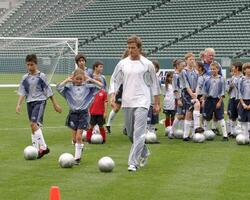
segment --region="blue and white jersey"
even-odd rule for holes
[[[186,68],[182,70],[181,75],[184,81],[183,85],[183,89],[185,89],[189,88],[194,92],[196,91],[198,80],[198,73],[193,69],[189,70],[191,69]]]
[[[248,78],[244,76],[238,81],[240,81],[239,84],[239,99],[250,100],[250,78]]]
[[[211,73],[210,64],[206,63],[204,63],[204,67],[206,71],[206,75],[209,76],[211,76]],[[218,74],[222,76],[222,65],[221,67],[220,63],[217,62],[218,63],[220,67],[219,72]],[[213,61],[215,62],[217,61]]]
[[[210,77],[205,74],[207,73],[202,73],[204,74],[199,75],[197,85],[196,91],[197,95],[202,95],[202,91],[204,84],[206,80],[207,79]]]
[[[233,90],[234,90],[235,95],[235,99],[239,99],[239,83],[243,76],[244,75],[240,75],[238,76],[234,76],[234,78],[232,82],[234,86]]]
[[[208,97],[217,98],[222,98],[220,97],[225,96],[225,81],[223,77],[219,75],[217,77],[211,76],[207,79],[206,80],[203,87],[202,92],[202,94]]]
[[[181,93],[182,87],[181,88],[180,74],[175,72],[173,74],[172,85],[174,93],[175,92]],[[165,88],[165,85],[164,86]]]
[[[232,76],[232,77],[227,79],[226,82],[226,84],[225,89],[228,94],[230,99],[235,98],[236,97],[235,90],[233,90],[234,87],[233,82],[234,76]]]
[[[29,73],[25,74],[22,79],[18,90],[18,95],[27,97],[26,98],[26,101],[27,103],[37,101],[41,101],[46,100],[50,97],[53,96],[53,93],[51,88],[48,82],[45,74],[39,71],[39,72],[34,75],[32,75]]]
[[[57,85],[56,89],[57,89],[60,94],[65,98],[71,111],[79,111],[83,110],[88,109],[92,102],[96,94],[99,90],[98,86],[93,84],[85,84],[78,86],[71,83],[65,84],[67,85],[61,84]]]

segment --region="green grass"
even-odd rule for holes
[[[43,131],[47,142],[52,152],[40,160],[26,161],[23,157],[23,149],[31,143],[25,104],[23,104],[21,115],[15,115],[15,107],[17,99],[15,88],[0,88],[0,108],[1,112],[0,129],[0,199],[7,200],[44,200],[49,198],[49,190],[52,185],[59,186],[62,200],[80,199],[95,200],[101,199],[106,200],[133,200],[186,199],[190,200],[197,199],[205,199],[209,200],[218,199],[250,199],[250,193],[250,150],[249,146],[238,146],[232,138],[229,142],[221,142],[218,136],[215,141],[207,142],[203,144],[196,144],[192,142],[185,143],[180,140],[169,140],[164,135],[164,127],[159,124],[158,137],[161,143],[149,146],[152,153],[147,166],[134,173],[128,173],[127,168],[127,160],[131,142],[122,133],[122,113],[121,111],[113,123],[112,134],[108,136],[106,145],[85,145],[84,156],[80,166],[76,166],[71,169],[64,169],[60,168],[57,161],[60,154],[64,152],[74,153],[74,149],[71,143],[70,131],[63,125],[68,111],[65,101],[56,93],[57,98],[64,110],[62,114],[55,113],[49,101],[47,106]],[[99,173],[96,162],[103,156],[111,156],[117,165],[112,173]]]

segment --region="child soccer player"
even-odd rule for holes
[[[105,123],[105,119],[107,115],[107,109],[108,103],[107,92],[103,89],[101,89],[96,95],[92,104],[89,110],[91,116],[90,119],[90,126],[92,126],[88,129],[86,137],[87,142],[91,143],[91,138],[94,126],[97,124],[99,127],[99,129],[103,139],[103,143],[105,143],[106,139],[106,134],[105,130],[103,126]]]
[[[203,110],[204,125],[204,129],[208,131],[208,125],[209,121],[213,118],[213,114],[215,118],[220,123],[223,135],[222,141],[228,141],[228,137],[226,129],[226,126],[224,118],[224,106],[223,101],[225,94],[225,82],[224,78],[220,75],[218,74],[220,69],[220,65],[216,62],[214,62],[210,64],[211,76],[205,82],[203,88],[203,99],[204,99],[203,103],[203,107],[204,111]]]
[[[228,135],[233,137],[235,129],[236,123],[237,125],[238,112],[239,96],[238,87],[239,81],[242,77],[242,73],[241,75],[242,69],[242,62],[238,61],[237,61],[232,64],[231,72],[232,74],[232,78],[228,80],[227,89],[230,97],[228,105],[228,110],[229,124],[228,129],[230,129],[226,131],[230,134]]]
[[[43,117],[47,99],[50,98],[51,101],[56,112],[61,112],[61,108],[56,101],[54,97],[50,86],[44,73],[40,72],[38,69],[38,65],[37,57],[34,53],[30,55],[27,55],[25,60],[28,72],[28,73],[24,75],[20,84],[18,92],[19,97],[16,108],[16,112],[19,114],[21,110],[21,105],[25,97],[26,98],[28,115],[31,129],[32,133],[31,137],[33,146],[38,149],[38,159],[42,158],[44,155],[49,153],[50,151],[45,141],[41,128],[40,128],[43,122]]]
[[[82,149],[83,149],[82,134],[83,130],[87,130],[89,121],[89,114],[88,110],[93,100],[95,95],[98,91],[103,85],[99,82],[85,75],[85,72],[79,68],[74,71],[73,76],[70,76],[57,86],[58,91],[66,100],[70,108],[68,116],[66,120],[66,125],[72,129],[72,134],[76,142],[75,147],[75,164],[80,164]]]
[[[177,59],[173,61],[173,66],[175,70],[174,74],[173,75],[172,85],[174,93],[176,108],[176,113],[175,118],[173,122],[172,127],[169,133],[169,138],[173,138],[173,134],[175,130],[175,129],[178,125],[181,127],[183,127],[184,121],[184,113],[182,101],[181,95],[182,87],[182,83],[180,74],[186,65],[186,63],[184,60],[180,59]]]
[[[175,102],[173,86],[172,87],[173,72],[168,72],[170,73],[167,73],[165,84],[165,91],[166,91],[164,95],[163,112],[165,115],[166,116],[165,121],[165,128],[169,126],[172,126],[174,120],[175,114]],[[171,134],[170,136],[170,132],[168,136],[171,140],[173,138]]]
[[[250,126],[249,128],[250,118],[250,77],[250,63],[246,63],[244,64],[243,65],[243,71],[245,75],[245,76],[240,79],[239,86],[239,97],[240,101],[239,108],[239,121],[241,122],[241,126],[243,131],[243,133],[248,139],[249,137],[249,132]]]

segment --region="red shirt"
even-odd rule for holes
[[[92,104],[89,110],[90,114],[93,115],[103,115],[105,111],[105,103],[108,102],[107,92],[103,89],[101,89],[96,95]]]

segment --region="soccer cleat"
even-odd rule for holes
[[[111,127],[110,126],[106,126],[107,131],[110,135],[111,133]]]
[[[133,165],[129,165],[128,170],[129,172],[133,172],[137,171],[137,167]]]
[[[185,137],[187,138],[183,138],[183,141],[190,141],[190,137]]]
[[[81,159],[79,158],[80,159],[75,159],[74,164],[75,165],[80,165],[80,163]]]
[[[228,141],[229,140],[228,137],[224,137],[223,136],[222,141]]]
[[[145,157],[141,157],[140,160],[140,165],[139,163],[140,167],[143,167],[147,164],[148,158],[150,155],[151,154],[149,150],[148,151],[148,152]]]
[[[43,158],[42,157],[50,152],[50,149],[47,147],[45,150],[41,149],[39,149],[37,159]]]
[[[220,135],[220,133],[218,129],[212,129],[212,130],[216,135]]]

